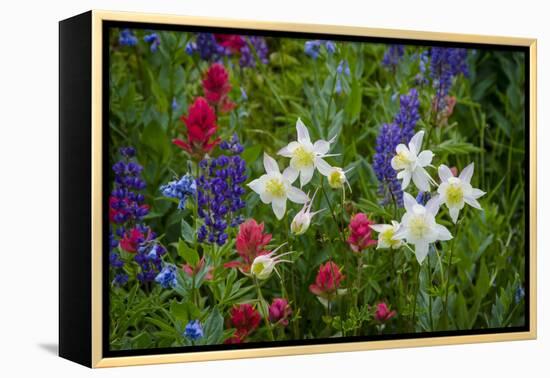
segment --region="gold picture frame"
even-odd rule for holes
[[[267,22],[153,14],[102,11],[94,10],[89,13],[91,25],[91,155],[91,245],[90,260],[91,292],[89,297],[91,301],[91,354],[89,363],[91,367],[107,367],[244,358],[277,356],[412,347],[537,339],[537,299],[536,228],[537,216],[536,123],[537,110],[536,64],[537,44],[536,39],[444,33],[345,26]],[[529,86],[529,186],[530,190],[529,217],[529,258],[529,308],[529,330],[524,332],[501,333],[358,342],[244,349],[119,357],[104,357],[102,352],[103,300],[102,239],[103,165],[102,161],[103,121],[102,107],[103,79],[103,21],[112,21],[248,29],[270,31],[303,32],[350,36],[392,38],[433,41],[520,46],[529,49]]]

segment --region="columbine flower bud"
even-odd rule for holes
[[[268,254],[262,255],[257,256],[252,263],[250,271],[252,275],[258,279],[263,280],[268,279],[273,271],[275,267],[278,263],[285,262],[291,262],[286,260],[281,260],[280,258],[285,255],[286,255],[292,252],[288,252],[277,256],[274,256],[277,250],[281,248],[284,244]]]
[[[328,176],[328,182],[330,186],[331,187],[335,189],[339,189],[343,187],[346,182],[346,178],[345,173],[342,169],[342,168],[337,167],[333,167],[333,168]]]
[[[310,225],[312,217],[320,212],[324,210],[324,209],[311,213],[311,207],[316,194],[316,191],[313,196],[296,215],[293,220],[291,224],[291,232],[296,235],[301,235],[305,233],[308,229]]]

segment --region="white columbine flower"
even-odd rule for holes
[[[281,220],[286,212],[286,203],[287,199],[296,203],[303,204],[308,201],[308,196],[301,190],[291,185],[297,178],[297,172],[289,167],[286,168],[281,175],[277,162],[271,157],[264,152],[264,166],[266,173],[259,178],[252,181],[247,185],[258,194],[263,203],[267,204],[271,204],[277,219]]]
[[[274,256],[277,250],[281,248],[285,243],[276,249],[268,254],[262,255],[257,256],[254,260],[251,266],[250,273],[255,277],[260,280],[264,280],[268,279],[271,275],[277,264],[284,262],[290,263],[292,261],[280,259],[281,257],[289,254],[293,252],[284,253],[280,255]]]
[[[307,127],[303,123],[299,117],[296,123],[297,137],[297,141],[290,142],[287,146],[278,151],[278,155],[291,158],[290,163],[290,168],[296,171],[300,176],[300,186],[302,187],[311,181],[315,168],[318,167],[319,163],[324,162],[323,157],[332,156],[327,154],[330,148],[330,144],[334,141],[334,137],[331,141],[319,140],[312,144]]]
[[[374,230],[379,233],[377,248],[378,249],[384,248],[397,249],[401,247],[404,241],[394,239],[395,234],[398,230],[401,225],[397,222],[392,220],[390,224],[378,224],[369,226]]]
[[[317,192],[315,192],[313,196],[296,215],[293,220],[291,224],[291,232],[296,235],[301,235],[305,233],[308,229],[310,225],[312,217],[326,209],[322,209],[311,213],[311,207],[314,199]]]
[[[437,191],[440,203],[444,203],[448,208],[453,223],[456,223],[461,209],[463,208],[465,203],[477,209],[482,209],[477,199],[484,195],[486,193],[479,189],[473,188],[470,183],[474,168],[474,163],[470,163],[460,174],[459,177],[455,177],[449,168],[444,165],[440,165],[438,171],[441,183]]]
[[[406,189],[412,179],[417,188],[422,191],[430,191],[430,184],[433,180],[426,171],[424,167],[430,165],[434,154],[429,150],[421,151],[422,141],[424,135],[424,131],[420,131],[413,136],[407,147],[403,144],[399,144],[396,148],[396,154],[391,161],[391,165],[394,170],[398,171],[397,178],[402,180],[402,190]]]
[[[319,171],[322,175],[326,176],[330,187],[336,189],[343,188],[344,184],[347,184],[351,192],[351,187],[346,177],[346,173],[350,172],[352,168],[345,171],[339,167],[334,167],[329,164],[325,161],[321,160],[317,167]]]
[[[439,209],[440,203],[437,198],[430,199],[425,206],[417,203],[414,197],[405,192],[404,195],[404,204],[406,212],[402,217],[400,229],[394,234],[393,239],[398,240],[403,240],[415,246],[415,254],[418,261],[421,265],[429,251],[429,245],[439,240],[444,241],[452,239],[452,235],[446,227],[436,223],[435,217]]]

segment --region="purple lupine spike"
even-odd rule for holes
[[[383,57],[382,62],[383,66],[390,69],[395,70],[404,55],[405,49],[403,45],[390,45],[387,49]]]
[[[226,232],[227,227],[237,227],[244,219],[238,212],[246,205],[242,197],[245,192],[241,185],[246,181],[246,165],[240,155],[244,149],[235,134],[230,141],[222,141],[219,147],[229,155],[221,155],[217,158],[204,159],[200,164],[203,174],[197,179],[197,195],[199,208],[198,215],[205,221],[198,231],[198,240],[201,242],[216,243],[221,246],[226,243],[228,236]]]
[[[246,43],[240,48],[241,56],[239,62],[241,67],[256,67],[256,54],[259,61],[264,64],[268,64],[268,56],[269,52],[267,44],[265,38],[257,36],[252,36],[248,37],[243,37]],[[255,51],[255,53],[250,48],[250,44]]]
[[[430,50],[430,75],[433,85],[436,90],[436,94],[434,100],[434,107],[439,113],[445,106],[445,98],[448,94],[453,82],[453,79],[460,74],[467,76],[469,72],[467,64],[467,57],[468,53],[466,49],[462,48],[455,48],[433,47]]]

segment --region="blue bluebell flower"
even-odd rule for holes
[[[525,290],[523,286],[521,285],[519,285],[516,289],[514,296],[514,300],[517,305],[525,296]]]
[[[241,98],[243,101],[247,101],[248,99],[247,93],[246,92],[244,88],[242,87],[240,87],[241,94]]]
[[[324,46],[328,54],[333,54],[336,50],[336,46],[333,41],[314,40],[310,40],[305,42],[304,48],[304,52],[313,59],[317,59],[320,53],[322,45]]]
[[[172,181],[160,187],[160,191],[165,197],[174,198],[179,200],[178,209],[183,210],[185,206],[186,201],[189,196],[194,197],[197,191],[197,187],[195,179],[191,175],[187,174],[178,180]]]
[[[185,328],[184,335],[184,336],[193,341],[200,339],[204,336],[204,332],[201,324],[199,320],[192,320],[190,321],[189,321]]]
[[[193,55],[196,50],[197,52],[197,45],[195,42],[191,41],[190,41],[186,44],[185,48],[185,52],[189,55]]]
[[[403,206],[403,194],[400,181],[397,178],[397,173],[391,165],[391,160],[395,154],[395,150],[398,144],[402,143],[407,144],[413,136],[416,125],[420,118],[419,111],[419,107],[418,92],[413,88],[405,95],[400,96],[400,108],[392,123],[382,125],[376,141],[375,152],[373,163],[373,169],[379,182],[379,195],[381,195],[383,204],[395,201],[399,206]]]
[[[329,54],[334,54],[336,51],[336,46],[334,42],[332,41],[325,41],[324,45],[325,47],[325,48]]]
[[[171,105],[172,110],[177,110],[179,107],[179,105],[176,99],[176,97],[173,97]]]
[[[416,199],[417,203],[422,205],[426,205],[426,203],[430,200],[431,196],[429,192],[424,192],[420,191],[417,196]]]
[[[382,65],[387,68],[394,70],[396,69],[401,60],[404,55],[405,49],[403,45],[394,45],[396,44],[388,46],[382,60]]]
[[[467,76],[469,72],[467,62],[467,57],[468,53],[466,49],[462,48],[431,47],[430,52],[430,76],[432,80],[432,84],[436,91],[434,102],[434,107],[439,111],[443,110],[446,104],[444,100],[448,94],[453,82],[454,78],[461,74]]]
[[[245,206],[245,202],[242,198],[245,193],[243,185],[247,178],[246,173],[246,162],[239,156],[244,149],[235,133],[231,139],[220,143],[220,149],[228,153],[215,158],[206,158],[199,163],[202,173],[197,182],[198,203],[199,207],[198,215],[205,221],[198,231],[198,238],[199,242],[215,243],[219,245],[224,245],[228,238],[226,231],[227,227],[236,227],[245,220],[239,213]]]
[[[269,52],[265,38],[257,36],[251,36],[249,37],[245,37],[245,44],[240,48],[241,56],[239,61],[240,67],[256,67],[256,56],[261,63],[266,64],[268,63],[268,56]],[[250,49],[250,44],[254,50],[256,54]]]
[[[135,255],[134,259],[140,268],[140,271],[137,275],[137,279],[141,282],[153,282],[162,268],[162,258],[166,253],[166,249],[157,241],[153,239],[155,235],[148,230],[151,234],[147,241],[140,244]]]
[[[145,42],[150,44],[150,51],[152,52],[156,52],[161,41],[157,33],[151,33],[144,36],[144,40]]]
[[[200,54],[201,59],[206,60],[217,60],[224,56],[228,54],[228,51],[222,46],[218,44],[213,33],[198,33],[196,40],[196,51]]]
[[[119,33],[119,44],[122,46],[133,46],[137,45],[138,40],[137,38],[130,29],[122,29]]]
[[[166,264],[160,272],[156,275],[155,280],[158,283],[165,289],[173,288],[177,286],[176,267],[172,265]]]
[[[349,63],[345,60],[341,60],[338,65],[336,71],[336,75],[335,92],[339,95],[342,91],[342,83],[343,75],[349,77],[351,73],[350,72]]]
[[[128,282],[129,278],[129,277],[126,273],[122,273],[122,272],[116,274],[112,282],[113,286],[117,286],[119,287],[123,286]]]

